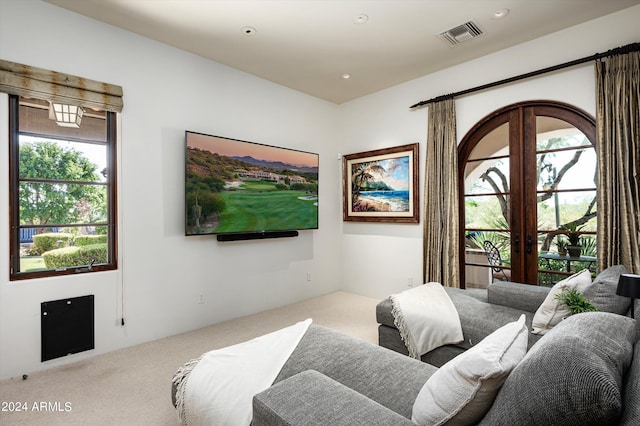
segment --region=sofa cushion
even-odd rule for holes
[[[412,426],[414,424],[409,420],[353,390],[313,370],[309,370],[293,376],[276,384],[253,397],[253,415],[252,426],[330,425],[334,426],[361,425],[383,426],[392,425]]]
[[[491,304],[507,306],[516,309],[533,313],[537,310],[544,301],[549,292],[550,288],[535,285],[525,284],[503,281],[496,281],[488,286],[487,290],[488,300]]]
[[[281,370],[274,383],[278,382],[304,371],[312,369],[346,386],[407,418],[410,418],[413,402],[424,383],[438,369],[433,366],[359,339],[319,326],[312,324]]]
[[[487,290],[485,289],[476,289],[470,288],[466,289],[462,289],[450,288],[454,291],[462,292],[466,295],[482,302],[488,303],[488,297]]]
[[[528,330],[523,313],[518,321],[507,324],[494,332],[477,345],[442,366],[423,386],[414,403],[412,416],[412,420],[419,425],[440,425],[450,422],[454,424],[472,424],[480,420],[492,404],[494,397],[511,370],[519,363],[526,353],[528,338]]]
[[[533,313],[529,312],[525,312],[507,306],[497,305],[479,300],[466,294],[467,290],[463,290],[452,288],[445,288],[458,312],[463,332],[464,341],[456,345],[467,350],[477,344],[489,335],[504,325],[518,320],[520,316],[524,313],[526,318],[525,320],[528,326],[532,325]],[[529,334],[529,348],[542,336],[533,335]]]
[[[567,425],[597,425],[614,424],[620,416],[622,407],[622,379],[632,360],[635,333],[633,320],[624,316],[599,312],[588,312],[570,316],[551,330],[531,348],[519,365],[514,369],[500,390],[491,408],[480,424],[487,425],[508,425],[519,424],[524,419],[535,419],[535,424],[546,425],[558,424]]]
[[[564,318],[572,314],[570,309],[561,301],[555,297],[563,291],[569,289],[576,289],[582,294],[591,283],[591,275],[589,270],[585,269],[557,283],[552,287],[542,304],[536,311],[533,320],[532,326],[533,328],[532,333],[537,334],[545,334],[556,325]]]
[[[602,312],[609,312],[624,315],[627,313],[631,305],[631,299],[626,297],[618,296],[616,292],[619,278],[621,274],[627,273],[626,268],[622,265],[616,265],[606,269],[596,276],[592,285],[587,288],[583,293],[584,297],[588,300]]]

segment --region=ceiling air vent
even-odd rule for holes
[[[451,29],[439,35],[453,46],[459,44],[463,42],[479,36],[483,34],[482,30],[478,26],[475,22],[470,21],[466,23]]]

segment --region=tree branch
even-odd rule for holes
[[[508,192],[508,182],[505,175],[498,169],[494,167],[490,167],[479,177],[484,181],[488,182],[493,189],[496,193],[495,195],[499,202],[503,216],[508,224],[510,221],[510,214],[509,205],[504,195],[498,193],[503,192]],[[497,184],[489,174],[491,172],[495,173],[501,180],[504,189],[501,191]]]

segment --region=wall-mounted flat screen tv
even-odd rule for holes
[[[314,229],[318,229],[318,182],[319,158],[318,154],[222,137],[186,131],[185,228],[186,235],[221,234],[242,234]]]

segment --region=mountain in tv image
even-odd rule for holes
[[[186,235],[193,235],[312,229],[318,229],[318,166],[299,165],[277,160],[261,160],[249,155],[241,156],[226,156],[204,149],[187,146],[186,161]]]
[[[315,173],[317,180],[318,166],[314,167],[301,165],[294,165],[286,163],[279,161],[272,161],[262,160],[256,159],[250,156],[245,156],[241,157],[230,157],[243,162],[261,167],[270,169],[279,170],[285,169],[295,171],[299,171],[302,173]]]

